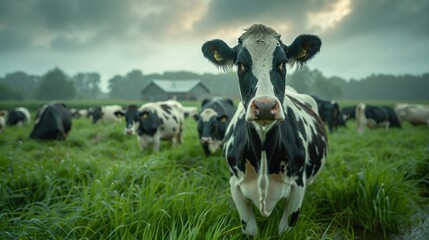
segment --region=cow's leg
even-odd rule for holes
[[[147,145],[147,144],[144,139],[143,136],[137,136],[137,139],[141,150],[143,151],[144,149]]]
[[[159,152],[160,146],[160,137],[159,135],[155,135],[153,139],[153,151],[155,152]]]
[[[238,211],[242,226],[242,233],[247,235],[256,236],[257,234],[257,226],[251,203],[245,199],[239,187],[239,185],[235,176],[231,176],[230,181],[230,188],[232,197],[236,207]]]
[[[289,197],[286,203],[282,217],[279,226],[279,234],[289,230],[296,224],[301,208],[301,206],[303,201],[305,190],[305,186],[299,186],[295,184],[293,184],[291,189]]]

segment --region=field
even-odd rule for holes
[[[27,139],[32,126],[7,128],[0,135],[0,239],[199,239],[242,239],[238,214],[229,195],[229,173],[226,162],[220,154],[206,158],[197,140],[196,123],[191,119],[185,120],[184,145],[172,148],[164,142],[159,153],[139,150],[136,137],[123,135],[123,125],[107,124],[93,124],[87,119],[75,119],[70,136],[65,142],[40,142]],[[263,218],[256,212],[260,232],[257,239],[427,239],[429,235],[429,130],[426,126],[414,127],[404,122],[402,129],[382,129],[368,130],[362,135],[357,135],[355,122],[348,122],[348,128],[341,128],[338,132],[329,134],[330,153],[325,167],[317,179],[307,190],[302,211],[295,229],[279,236],[277,230],[282,208],[279,204],[270,218]]]

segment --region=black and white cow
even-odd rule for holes
[[[204,99],[201,105],[201,110],[198,116],[197,128],[201,145],[202,145],[205,155],[208,156],[212,153],[215,153],[223,144],[223,140],[225,135],[226,129],[234,114],[235,110],[233,100],[219,97],[216,97],[211,99]]]
[[[98,121],[107,122],[114,122],[119,123],[121,122],[121,118],[119,114],[114,114],[123,111],[122,107],[118,105],[105,105],[107,106],[95,107],[93,110],[91,114],[92,118],[94,124],[98,122]]]
[[[313,95],[312,97],[316,100],[318,108],[319,114],[323,121],[327,124],[330,131],[330,132],[334,132],[342,122],[340,119],[340,113],[339,106],[337,102],[333,100],[327,100]]]
[[[29,123],[31,118],[30,112],[27,108],[23,107],[18,107],[8,112],[8,116],[6,124],[8,126],[13,126],[18,125],[18,126]]]
[[[390,107],[380,106],[376,106],[368,105],[364,103],[359,103],[356,107],[356,111],[355,116],[356,114],[357,128],[359,133],[363,133],[365,127],[372,128],[383,126],[387,129],[388,128],[400,128],[401,124],[394,110]]]
[[[0,110],[0,133],[3,130],[6,124],[5,117],[6,119],[7,111],[5,110]]]
[[[140,114],[139,111],[138,106],[134,104],[130,104],[125,111],[119,110],[115,112],[114,113],[115,116],[121,116],[125,117],[125,123],[126,125],[124,130],[124,134],[128,135],[132,135],[135,133],[134,124],[137,120],[138,122],[139,114]]]
[[[183,106],[178,102],[174,100],[168,100],[168,101],[148,103],[145,104],[139,108],[139,116],[135,124],[135,129],[141,149],[143,150],[151,144],[153,144],[153,151],[158,153],[160,146],[160,140],[168,140],[172,146],[183,143],[183,125],[184,117]]]
[[[350,107],[345,107],[341,109],[341,116],[344,121],[345,122],[351,119],[355,119],[356,117],[355,112],[356,114],[356,106],[348,106]]]
[[[203,55],[218,67],[229,70],[235,63],[237,67],[241,99],[236,112],[227,129],[223,151],[229,165],[231,174],[230,181],[231,194],[238,211],[242,225],[242,232],[247,235],[257,235],[257,225],[251,203],[255,205],[263,216],[269,217],[276,204],[282,199],[286,198],[283,214],[278,228],[279,234],[292,228],[298,219],[306,188],[312,182],[323,166],[327,155],[327,138],[323,123],[318,114],[317,106],[313,98],[286,89],[286,64],[303,64],[313,57],[320,50],[321,40],[315,35],[299,35],[290,46],[286,46],[280,39],[280,35],[273,29],[260,24],[256,24],[245,30],[240,37],[236,46],[231,49],[223,40],[217,39],[206,42],[202,47]]]
[[[42,106],[37,113],[33,128],[30,134],[30,138],[40,140],[65,140],[69,133],[71,129],[72,125],[72,117],[71,113],[65,104],[57,103],[50,103]]]

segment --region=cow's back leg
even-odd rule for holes
[[[278,228],[279,234],[280,234],[286,231],[288,231],[296,224],[301,208],[305,192],[305,186],[299,186],[295,184],[292,186],[289,197],[286,201],[284,210],[279,226],[279,230]]]
[[[243,195],[239,186],[237,178],[235,176],[231,176],[230,181],[230,187],[232,198],[238,211],[242,226],[242,233],[247,235],[256,236],[257,234],[257,225],[252,206],[252,203],[246,200]]]

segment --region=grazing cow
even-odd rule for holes
[[[169,101],[159,102],[147,103],[139,108],[139,116],[137,119],[135,129],[141,149],[143,150],[151,144],[153,144],[153,151],[158,153],[160,145],[160,140],[169,140],[171,145],[181,144],[183,141],[183,125],[184,117],[183,106],[178,102],[174,100],[167,100]]]
[[[1,110],[0,113],[0,132],[2,131],[6,124],[5,117],[7,115],[7,111],[3,110]]]
[[[94,125],[95,124],[99,121],[108,122],[108,121],[120,123],[121,121],[120,115],[114,113],[122,112],[123,110],[121,106],[117,105],[106,105],[108,106],[96,107],[94,108],[91,115],[93,120]]]
[[[71,114],[69,110],[65,104],[55,103],[50,103],[42,106],[39,110],[36,116],[35,122],[31,133],[30,134],[30,138],[40,140],[65,140],[69,133],[71,129],[72,125],[72,118]]]
[[[395,109],[395,111],[400,121],[406,121],[410,122],[413,126],[427,124],[429,128],[429,106],[422,105],[418,104],[396,104]]]
[[[17,125],[19,126],[24,124],[28,124],[30,121],[31,117],[30,113],[28,109],[23,107],[18,107],[8,112],[8,116],[6,124],[8,126],[13,126]]]
[[[341,113],[342,118],[344,121],[345,122],[351,119],[355,119],[356,106],[349,106],[351,107],[346,107],[342,108]]]
[[[317,103],[319,114],[322,120],[328,125],[330,132],[334,132],[338,127],[341,123],[339,106],[337,102],[333,100],[327,100],[320,98],[316,96],[312,96],[316,101]]]
[[[367,105],[363,103],[359,103],[356,107],[356,111],[355,116],[356,114],[357,128],[359,133],[363,133],[366,125],[369,128],[373,128],[381,126],[385,126],[386,129],[391,127],[400,128],[401,125],[396,114],[392,108],[383,106],[375,106]]]
[[[122,110],[114,112],[114,115],[119,116],[124,116],[125,118],[125,122],[126,126],[124,130],[124,134],[128,135],[132,135],[135,133],[134,124],[138,119],[139,117],[139,113],[138,106],[133,104],[127,107],[126,111],[122,111]]]
[[[191,106],[183,106],[184,113],[184,117],[186,118],[193,117],[191,118],[196,119],[198,116],[198,111],[197,107]]]
[[[222,146],[225,133],[227,127],[235,111],[235,108],[232,100],[218,97],[210,99],[204,99],[201,106],[201,111],[198,117],[197,122],[198,120],[197,126],[200,142],[203,148],[205,155],[208,156],[212,153],[214,153]]]
[[[237,68],[238,79],[240,90],[241,101],[227,129],[224,141],[223,151],[229,165],[231,174],[230,181],[230,188],[232,197],[238,211],[242,225],[242,232],[247,235],[257,235],[257,223],[253,212],[252,203],[257,207],[262,216],[269,217],[276,204],[282,199],[286,198],[283,214],[278,228],[279,234],[292,228],[298,219],[306,188],[312,182],[323,166],[327,155],[327,138],[323,123],[319,117],[316,102],[310,97],[286,89],[286,64],[303,64],[313,57],[320,50],[321,42],[317,36],[311,35],[299,35],[290,46],[286,46],[280,39],[280,35],[273,29],[260,24],[256,24],[245,30],[240,37],[236,46],[231,49],[223,40],[217,39],[206,42],[202,47],[203,55],[216,66],[223,69],[229,69],[235,64]]]

